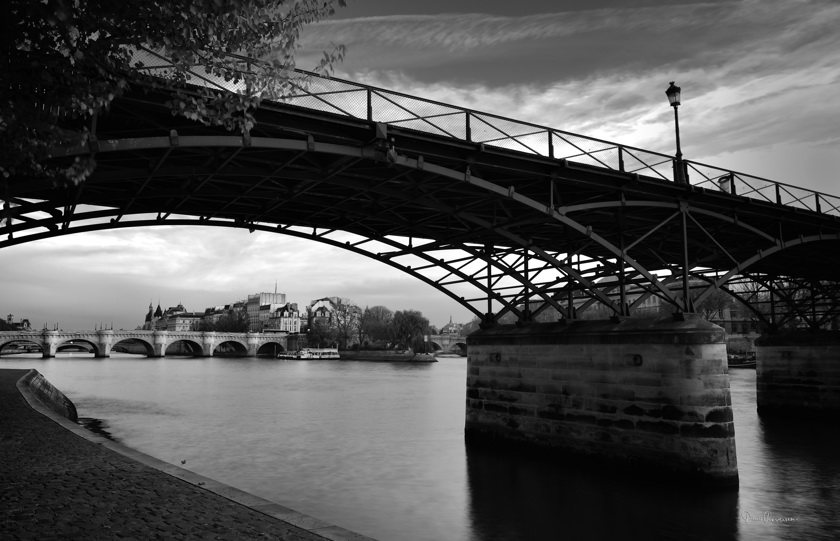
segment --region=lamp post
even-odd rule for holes
[[[681,154],[678,109],[680,104],[681,92],[681,88],[676,86],[672,80],[669,87],[665,92],[668,98],[670,105],[674,108],[676,139],[676,154],[674,168],[674,181],[679,184],[686,184],[687,180]]]

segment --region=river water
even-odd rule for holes
[[[119,442],[182,467],[381,541],[509,541],[631,539],[732,540],[840,539],[840,430],[804,419],[796,422],[770,421],[758,417],[755,410],[755,370],[732,370],[731,383],[740,478],[740,489],[707,491],[648,483],[564,461],[502,450],[466,448],[463,439],[466,368],[466,358],[441,358],[439,363],[420,364],[331,361],[282,361],[258,358],[174,358],[156,359],[116,354],[109,359],[94,359],[84,354],[62,354],[47,361],[36,356],[3,356],[0,368],[36,368],[75,403],[81,417],[100,418]]]

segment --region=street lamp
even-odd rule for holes
[[[681,88],[676,86],[672,80],[669,87],[665,92],[668,98],[670,105],[674,108],[676,137],[676,157],[674,167],[674,179],[677,184],[687,184],[687,177],[684,165],[682,159],[682,155],[680,145],[680,138],[678,112],[678,106],[680,105],[681,93]]]

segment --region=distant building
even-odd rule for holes
[[[28,319],[22,319],[16,323],[14,320],[13,314],[8,314],[6,322],[8,327],[12,330],[17,331],[27,331],[31,330],[31,325]]]
[[[223,318],[239,312],[247,314],[250,332],[286,332],[292,335],[301,332],[302,322],[297,303],[286,303],[286,293],[269,293],[264,292],[246,296],[246,300],[206,308],[203,312],[188,312],[182,304],[162,310],[159,304],[155,309],[151,302],[143,325],[137,329],[150,330],[190,331],[202,328],[212,328]]]
[[[460,323],[453,323],[451,315],[450,318],[450,322],[443,326],[437,334],[446,335],[461,335],[462,329],[464,325]]]
[[[248,296],[245,303],[247,312],[249,319],[249,330],[253,332],[261,332],[265,323],[266,323],[273,312],[286,304],[286,293],[275,293],[262,292]]]
[[[315,322],[322,322],[328,324],[333,321],[339,301],[339,297],[327,297],[311,301],[309,306],[307,308],[307,318],[308,326]]]
[[[154,311],[150,303],[143,327],[141,327],[145,330],[190,331],[195,329],[204,318],[206,312],[188,312],[180,302],[176,307],[171,307],[163,311],[159,304]]]
[[[289,303],[276,309],[267,320],[263,328],[263,332],[285,332],[291,334],[301,333],[301,318],[297,303]]]

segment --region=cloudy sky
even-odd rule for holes
[[[683,89],[680,116],[682,148],[685,158],[840,196],[840,4],[835,0],[516,0],[351,0],[334,18],[305,30],[298,66],[309,69],[330,41],[347,46],[347,55],[336,76],[638,147],[670,153],[674,150],[673,113],[663,92],[672,79]],[[140,324],[150,301],[165,307],[183,303],[189,311],[232,302],[255,292],[279,290],[291,301],[303,304],[324,296],[346,296],[362,306],[382,304],[394,309],[419,308],[435,325],[472,319],[468,311],[430,287],[365,258],[314,243],[266,233],[199,228],[169,227],[76,235],[3,249],[0,255],[0,310],[30,319],[35,327],[58,324],[63,329],[89,329],[101,323],[128,330]]]

